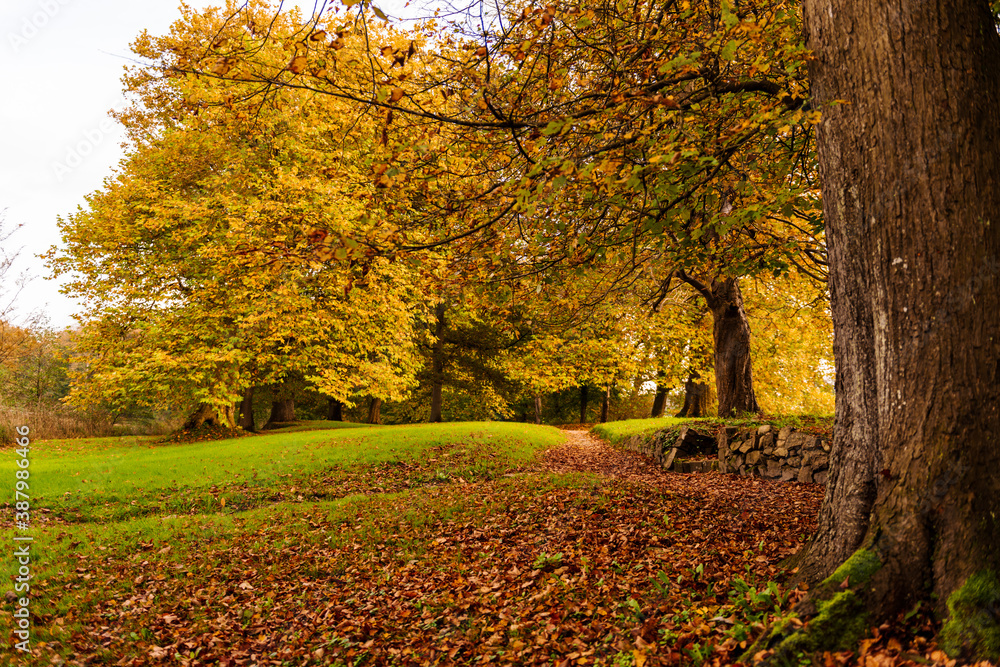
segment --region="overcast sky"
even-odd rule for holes
[[[120,77],[130,56],[129,43],[144,29],[162,35],[179,16],[178,0],[4,0],[0,15],[0,81],[4,83],[0,108],[0,170],[0,211],[5,211],[6,229],[21,223],[24,227],[4,246],[7,251],[21,247],[20,266],[36,276],[18,300],[20,312],[43,308],[54,328],[73,325],[77,304],[59,292],[59,284],[46,278],[48,272],[38,255],[60,241],[56,218],[71,213],[84,203],[85,195],[99,188],[121,158],[122,130],[108,118],[108,111],[122,104]],[[401,12],[402,2],[383,0],[377,4],[389,13]],[[197,9],[222,3],[204,0],[190,0],[188,4]],[[301,4],[312,9],[312,0]]]

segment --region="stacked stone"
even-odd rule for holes
[[[714,453],[716,448],[713,437],[688,426],[683,426],[675,432],[669,429],[656,432],[652,434],[633,436],[623,444],[628,450],[637,452],[651,458],[659,467],[682,472],[704,472],[719,469],[715,461],[691,462],[675,460],[693,456],[703,456]]]
[[[777,430],[771,425],[764,424],[756,429],[743,430],[728,426],[720,433],[718,439],[720,470],[745,476],[755,475],[771,479],[825,484],[828,474],[830,444],[818,437],[794,431],[790,426]]]

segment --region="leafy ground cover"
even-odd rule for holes
[[[775,584],[783,560],[797,551],[814,528],[822,487],[713,474],[681,475],[661,471],[634,454],[614,450],[581,432],[568,432],[568,443],[555,431],[532,426],[448,425],[459,446],[491,461],[489,474],[422,483],[424,471],[452,447],[427,435],[445,431],[370,429],[375,443],[407,435],[411,455],[401,469],[414,471],[409,488],[393,492],[367,492],[326,500],[287,495],[279,502],[240,512],[217,503],[211,512],[181,514],[159,512],[125,520],[50,524],[36,531],[36,579],[32,581],[33,653],[20,664],[216,665],[617,665],[732,664],[773,617],[802,595]],[[824,657],[828,665],[878,657],[878,664],[915,664],[907,652],[922,637],[925,656],[934,652],[923,634],[902,636],[889,628],[877,629],[856,652]],[[0,615],[0,631],[7,638],[12,618],[8,607]],[[376,471],[383,462],[358,467]]]

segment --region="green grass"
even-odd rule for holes
[[[670,417],[641,419],[610,422],[596,425],[591,429],[592,433],[612,444],[617,444],[621,441],[636,435],[644,435],[692,421],[702,421],[698,419],[693,419]]]
[[[759,417],[733,418],[720,419],[716,417],[690,419],[669,417],[619,421],[596,425],[591,429],[592,433],[614,445],[628,438],[638,435],[649,435],[657,431],[678,426],[683,423],[696,422],[706,429],[714,429],[724,427],[755,428],[763,424],[770,424],[779,429],[787,426],[794,429],[831,437],[833,422],[833,415],[766,415]]]
[[[83,628],[71,619],[100,612],[109,600],[131,595],[139,588],[134,576],[116,577],[108,568],[112,558],[116,572],[125,564],[154,572],[156,581],[178,581],[197,575],[206,563],[217,563],[216,575],[233,569],[236,577],[244,564],[232,554],[276,552],[311,542],[324,548],[343,547],[345,540],[364,545],[366,552],[377,553],[390,544],[415,558],[427,551],[427,531],[434,524],[463,517],[476,505],[462,482],[498,478],[502,487],[515,482],[501,476],[532,462],[540,452],[563,442],[566,436],[552,427],[507,423],[463,423],[347,428],[338,423],[331,429],[309,430],[312,423],[252,437],[186,444],[157,444],[154,438],[129,437],[32,442],[29,487],[33,517],[31,553],[33,613],[66,618],[66,625],[34,636],[47,639]],[[14,479],[14,451],[0,458],[0,479]],[[0,563],[1,581],[12,582],[18,564],[12,557]],[[3,528],[0,538],[10,543],[21,532]],[[538,489],[561,486],[555,478],[538,482]],[[442,495],[430,489],[451,489]],[[574,476],[586,484],[588,476]]]
[[[762,564],[734,541],[724,541],[704,553],[687,554],[677,535],[706,529],[694,509],[704,507],[704,498],[581,473],[562,475],[543,472],[533,465],[539,452],[562,443],[566,436],[555,428],[511,423],[460,423],[452,424],[308,430],[309,424],[253,437],[187,444],[157,444],[148,437],[39,442],[32,447],[31,609],[34,656],[24,658],[24,665],[164,660],[164,664],[207,665],[250,645],[267,664],[390,664],[413,647],[454,657],[455,664],[473,664],[485,656],[500,663],[570,660],[585,651],[595,665],[621,664],[621,645],[633,645],[635,628],[663,607],[665,593],[650,581],[686,582],[681,615],[663,616],[680,635],[701,628],[718,607],[713,582],[695,582],[694,563],[733,563],[740,574]],[[684,420],[664,419],[620,423],[616,426],[664,428]],[[10,606],[0,609],[0,633],[8,637],[14,620]],[[13,452],[2,452],[0,478],[13,479]],[[16,559],[0,559],[0,575],[10,588]],[[11,544],[16,531],[5,529],[0,538]]]
[[[293,425],[267,431],[266,433],[282,433],[297,432],[311,430],[323,430],[349,428],[372,428],[374,425],[360,423],[337,421],[320,420],[318,421],[301,421],[293,424]]]
[[[53,526],[35,531],[31,551],[31,584],[32,612],[38,618],[60,618],[59,624],[34,625],[32,645],[51,644],[45,652],[67,654],[70,634],[88,634],[88,623],[105,616],[110,622],[122,622],[122,600],[141,598],[147,589],[174,589],[192,580],[209,587],[236,587],[259,568],[263,576],[252,581],[256,590],[265,582],[278,582],[277,588],[293,588],[305,577],[353,583],[362,564],[390,554],[397,565],[420,562],[423,569],[452,573],[457,563],[440,564],[436,539],[442,526],[483,526],[486,519],[510,511],[503,493],[520,502],[560,489],[596,489],[600,482],[591,474],[575,473],[564,475],[536,474],[496,480],[486,501],[476,496],[477,487],[453,485],[412,489],[399,493],[348,496],[331,501],[276,504],[239,513],[149,516],[112,522]],[[297,554],[317,551],[327,557],[304,569],[298,568],[283,586],[280,582],[290,574],[281,553]],[[357,579],[358,587],[349,603],[365,597],[379,580]],[[253,614],[264,614],[275,593],[269,589],[256,599]],[[11,583],[17,565],[8,557],[0,565],[1,580]],[[138,629],[132,641],[142,641],[144,646],[161,644],[153,634]],[[8,636],[9,613],[0,613],[0,629]],[[170,594],[156,596],[155,604],[174,604]],[[0,529],[0,538],[10,544],[14,531]],[[99,662],[122,657],[116,652],[100,654]],[[490,567],[491,552],[475,556]],[[478,562],[459,558],[462,567]],[[22,664],[48,664],[29,659]]]
[[[72,443],[65,441],[45,441],[32,444],[30,472],[31,503],[33,510],[46,509],[71,522],[117,520],[149,514],[207,512],[224,505],[241,510],[286,498],[343,496],[352,492],[447,480],[453,477],[487,477],[528,462],[538,451],[558,444],[564,438],[555,428],[509,423],[455,423],[321,430],[294,430],[221,441],[160,445],[147,438],[104,438]],[[0,479],[14,479],[15,464],[13,453],[0,461]],[[351,475],[359,470],[367,474],[363,481]]]

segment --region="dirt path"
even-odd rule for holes
[[[688,476],[664,471],[639,454],[616,449],[584,430],[566,430],[567,441],[563,445],[546,451],[542,458],[541,468],[554,473],[589,472],[601,475],[662,486],[675,484]]]

